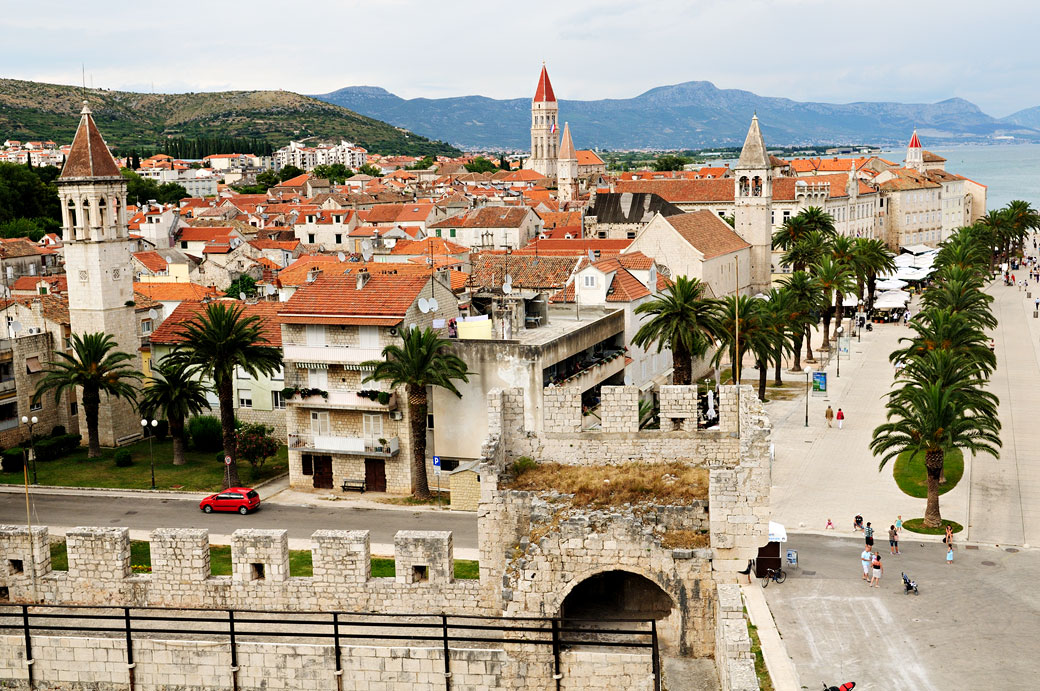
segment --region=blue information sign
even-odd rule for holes
[[[827,393],[827,372],[813,372],[813,385],[812,389],[814,394],[819,393]]]

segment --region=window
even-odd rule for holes
[[[74,416],[78,415],[78,406],[77,402],[72,402],[70,405],[70,413],[73,417]]]
[[[335,244],[342,244],[342,234],[337,233],[334,237],[335,237]]]
[[[272,405],[273,409],[282,409],[286,408],[284,400],[280,391],[274,391],[271,393],[272,397]]]
[[[587,288],[594,288],[596,285],[596,277],[593,275],[587,275],[583,277],[583,286]]]
[[[181,249],[188,249],[188,242],[186,241],[182,241],[180,244]]]
[[[442,230],[440,229],[436,229],[436,237],[440,238],[441,236],[442,238]]]
[[[315,244],[315,234],[309,232],[308,237],[308,244]]]
[[[38,356],[32,356],[27,358],[26,359],[26,369],[28,374],[40,373],[43,369]]]
[[[148,319],[141,321],[141,331],[142,335],[146,335],[151,333],[153,328],[152,324],[152,320]]]
[[[449,229],[449,237],[451,238],[455,238],[456,236],[456,229],[452,228],[453,229]]]
[[[240,408],[252,408],[252,394],[251,390],[240,390],[238,399]]]
[[[383,431],[383,415],[379,414],[373,414],[365,413],[363,416],[363,429],[364,437],[369,440],[374,440],[382,437]]]
[[[432,413],[428,413],[427,418],[427,428],[430,429],[434,429],[434,416]]]
[[[327,435],[330,431],[329,413],[326,411],[318,412],[313,410],[311,413],[311,429],[313,434],[318,435]]]
[[[42,402],[30,402],[30,411],[37,411],[42,410]]]

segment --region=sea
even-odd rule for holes
[[[1040,144],[1008,144],[1004,145],[967,145],[949,148],[929,148],[927,149],[947,159],[946,170],[987,186],[987,208],[991,210],[1004,206],[1010,201],[1018,199],[1027,201],[1035,208],[1040,209]],[[901,162],[905,155],[905,150],[883,152],[880,156],[890,161]]]

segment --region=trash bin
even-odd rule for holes
[[[788,565],[792,567],[798,567],[798,555],[797,550],[793,549],[786,549],[786,560]]]

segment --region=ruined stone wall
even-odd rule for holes
[[[716,649],[715,660],[721,688],[727,691],[760,691],[754,664],[754,655],[751,651],[751,642],[739,584],[718,584],[717,589],[715,618],[716,622]]]

